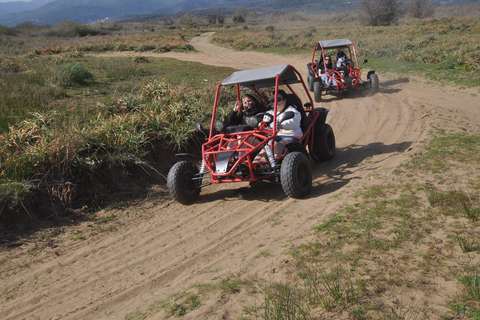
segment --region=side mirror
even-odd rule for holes
[[[195,128],[196,126],[196,130],[204,135],[204,136],[206,140],[207,136],[204,131],[201,124],[200,123],[196,123]]]

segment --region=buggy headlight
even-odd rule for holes
[[[259,122],[257,118],[253,116],[252,117],[248,117],[246,120],[247,125],[251,126],[253,128],[257,128]]]
[[[219,132],[224,132],[225,128],[224,122],[219,120],[217,120],[216,122],[215,120],[214,126],[215,130]]]

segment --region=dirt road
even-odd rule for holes
[[[279,186],[250,187],[246,184],[232,184],[203,188],[198,203],[185,207],[166,198],[155,197],[122,210],[101,211],[100,216],[116,215],[115,231],[100,232],[97,225],[85,222],[75,234],[67,233],[58,236],[53,243],[41,248],[29,243],[0,254],[0,318],[7,320],[30,319],[120,319],[137,310],[147,310],[153,302],[197,284],[204,284],[224,279],[245,278],[256,276],[274,280],[283,279],[282,267],[291,259],[286,253],[289,247],[306,241],[315,226],[333,217],[337,209],[350,202],[355,191],[373,184],[387,183],[394,180],[393,170],[408,160],[410,155],[421,151],[433,126],[448,129],[480,127],[480,110],[475,90],[455,91],[416,79],[380,74],[380,92],[374,96],[368,95],[337,97],[326,97],[322,105],[331,110],[327,119],[335,132],[337,143],[337,156],[331,162],[314,165],[314,179],[312,192],[306,199],[287,199]],[[160,56],[220,66],[233,66],[243,69],[288,63],[303,71],[309,56],[286,57],[252,52],[237,52],[208,43],[209,33],[191,40],[197,53],[167,53]],[[256,303],[239,294],[233,298],[209,301],[207,305],[188,314],[187,319],[230,319],[242,316],[242,307]],[[168,315],[160,310],[150,319],[163,319]]]

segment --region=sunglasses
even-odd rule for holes
[[[281,97],[277,97],[277,101],[284,101],[285,99]]]
[[[328,61],[332,60],[329,58],[324,59],[327,61]]]

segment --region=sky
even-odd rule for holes
[[[0,3],[11,2],[19,1],[28,2],[33,1],[31,0],[0,0]]]

